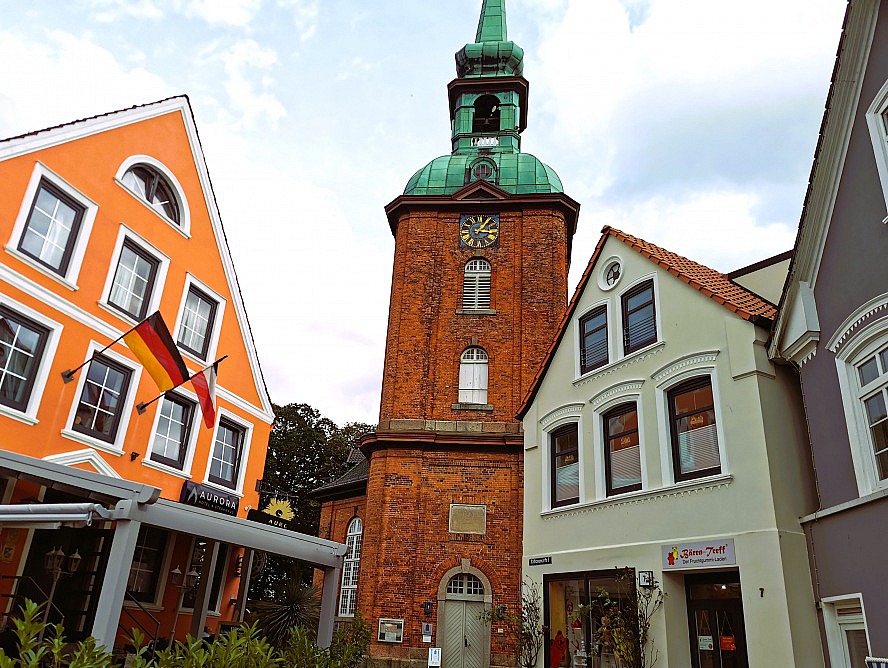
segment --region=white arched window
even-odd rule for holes
[[[464,351],[461,357],[459,376],[459,394],[458,401],[462,404],[487,404],[488,396],[488,353],[480,347],[470,347]]]
[[[362,538],[362,522],[360,518],[356,517],[350,521],[347,531],[346,541],[347,551],[344,559],[340,594],[339,611],[339,617],[353,617],[356,609],[356,597]]]
[[[464,274],[462,306],[463,310],[481,310],[490,308],[491,286],[491,264],[483,258],[475,258],[466,263]]]

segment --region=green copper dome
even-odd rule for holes
[[[409,181],[404,191],[404,195],[451,195],[464,187],[470,182],[483,179],[472,169],[479,164],[492,164],[492,176],[485,179],[511,194],[548,193],[563,192],[561,181],[553,169],[531,154],[525,153],[510,153],[489,156],[485,159],[469,155],[447,155],[436,158],[414,174]]]

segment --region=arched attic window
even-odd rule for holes
[[[174,222],[178,224],[180,217],[178,203],[172,187],[160,172],[147,164],[138,164],[127,170],[122,180],[125,185],[153,208]]]
[[[131,193],[186,236],[190,231],[190,214],[188,204],[181,186],[171,171],[159,161],[147,155],[132,155],[117,168],[116,180]]]
[[[495,95],[483,95],[476,100],[474,106],[473,122],[472,133],[497,133],[500,129],[500,101]]]

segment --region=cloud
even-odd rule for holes
[[[274,87],[274,79],[267,73],[279,64],[278,56],[272,48],[262,46],[252,39],[239,39],[227,45],[218,40],[204,46],[197,58],[204,63],[221,63],[225,74],[223,87],[228,97],[227,108],[219,108],[219,112],[228,116],[231,122],[250,127],[260,124],[263,120],[275,124],[286,115],[286,109],[274,93],[270,92]],[[237,112],[241,116],[236,120],[232,112]]]
[[[155,20],[163,18],[162,3],[151,0],[89,0],[89,4],[96,20],[103,23],[112,22],[123,18],[130,17]]]
[[[298,31],[300,41],[305,41],[311,38],[315,33],[317,28],[318,8],[318,3],[314,0],[278,0],[278,6],[289,12]]]
[[[191,0],[185,9],[186,15],[197,17],[211,24],[222,24],[242,28],[248,26],[262,7],[262,0]]]
[[[174,93],[167,83],[158,76],[140,67],[128,68],[122,64],[106,49],[62,31],[52,30],[25,38],[12,32],[0,31],[0,62],[15,63],[15,67],[0,68],[0,135],[9,136],[164,98]]]

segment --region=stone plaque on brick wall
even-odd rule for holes
[[[486,505],[456,504],[450,504],[449,532],[454,533],[486,534]]]

